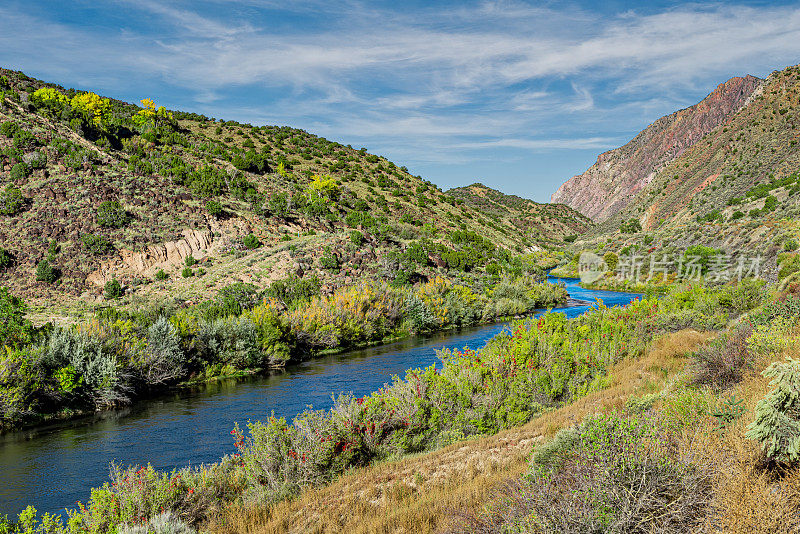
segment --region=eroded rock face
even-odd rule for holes
[[[87,276],[87,281],[101,287],[108,281],[122,273],[132,273],[151,276],[159,269],[167,269],[177,267],[183,264],[186,258],[191,255],[199,261],[205,258],[212,247],[214,239],[213,234],[209,231],[186,229],[183,233],[183,238],[179,240],[156,245],[152,245],[142,252],[134,252],[127,250],[120,251],[120,256],[103,264],[100,268]]]
[[[725,123],[746,104],[752,96],[760,91],[765,80],[750,75],[743,77],[735,77],[720,85],[700,103],[660,118],[637,135],[634,139],[624,146],[601,154],[594,165],[583,174],[575,176],[562,185],[551,197],[551,202],[565,204],[598,222],[602,221],[624,209],[636,194],[650,182],[659,169],[682,154],[701,139],[704,135]]]

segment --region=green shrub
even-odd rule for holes
[[[590,417],[575,437],[569,430],[554,441],[554,452],[544,455],[545,464],[537,464],[535,452],[531,473],[518,483],[507,487],[499,504],[488,516],[472,519],[471,532],[485,531],[490,523],[510,532],[515,525],[528,525],[527,517],[535,518],[536,532],[642,532],[683,533],[697,530],[710,508],[714,476],[710,466],[693,464],[679,458],[672,444],[674,437],[656,429],[658,425],[642,416],[627,418],[614,413]]]
[[[27,308],[23,300],[9,293],[8,289],[4,286],[0,286],[0,315],[3,319],[0,322],[0,350],[4,344],[11,346],[18,344],[23,344],[28,342],[33,331],[33,327],[29,321],[25,319],[25,315]]]
[[[95,255],[101,255],[109,252],[114,248],[111,242],[106,236],[91,234],[83,234],[81,237],[82,244],[87,251]]]
[[[275,193],[270,198],[268,204],[269,209],[273,215],[279,218],[285,218],[289,213],[287,196],[286,193]]]
[[[169,276],[163,269],[159,269],[155,274],[155,279],[159,281],[161,281],[165,280],[169,278]]]
[[[105,283],[104,290],[104,296],[106,300],[111,300],[120,298],[124,294],[120,282],[115,278],[111,278],[113,279]]]
[[[196,264],[197,264],[197,261],[191,254],[184,259],[184,265],[187,267],[191,267]]]
[[[363,244],[365,239],[363,234],[356,230],[350,231],[350,243],[356,247],[360,247]]]
[[[21,190],[12,184],[8,184],[0,193],[0,215],[7,215],[11,216],[17,214],[22,208],[24,204],[24,199]]]
[[[209,214],[216,217],[223,213],[223,209],[221,203],[217,201],[213,200],[206,201],[206,209]]]
[[[14,261],[14,257],[12,253],[4,248],[0,247],[0,269],[5,269],[13,265]]]
[[[59,275],[59,273],[57,269],[53,267],[47,259],[42,259],[37,265],[35,274],[36,280],[48,283],[52,283],[56,281]]]
[[[189,267],[185,267],[182,271],[181,273],[183,278],[188,278],[194,276],[194,271]]]
[[[748,427],[746,437],[760,443],[767,457],[778,462],[795,463],[800,459],[800,391],[800,362],[787,357],[786,362],[773,362],[762,374],[771,380],[770,385],[773,389],[756,405],[755,418]]]
[[[618,256],[614,253],[609,251],[604,254],[603,259],[609,271],[615,271],[618,264],[619,260]]]
[[[800,246],[798,243],[797,239],[789,238],[784,241],[783,246],[784,251],[791,252],[796,251]]]
[[[117,201],[104,201],[98,206],[96,214],[98,223],[103,227],[118,228],[125,226],[128,222],[128,216],[121,204]]]
[[[620,233],[636,233],[642,230],[641,222],[637,219],[633,218],[626,221],[623,221],[620,226]]]
[[[243,238],[243,242],[244,246],[248,249],[256,249],[260,247],[261,243],[255,235],[251,233]]]
[[[23,162],[21,162],[16,164],[12,167],[10,176],[13,181],[23,180],[29,176],[31,172],[31,170],[29,166]]]
[[[321,285],[319,279],[315,276],[310,276],[302,278],[293,276],[282,280],[277,280],[271,284],[265,292],[267,296],[277,299],[290,309],[319,295]]]
[[[340,260],[338,256],[332,251],[330,245],[324,248],[324,252],[320,260],[320,266],[324,269],[335,272],[338,272],[340,269]]]
[[[20,127],[16,122],[12,121],[7,121],[0,124],[0,134],[8,138],[13,138],[15,134],[19,131]]]

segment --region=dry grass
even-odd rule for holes
[[[507,430],[496,435],[461,442],[437,451],[356,470],[340,478],[328,486],[308,489],[295,499],[268,506],[231,507],[205,525],[208,531],[223,533],[270,533],[274,532],[321,533],[425,533],[438,531],[449,526],[456,510],[475,509],[490,501],[499,487],[516,478],[527,469],[527,459],[534,444],[544,436],[550,436],[562,428],[580,422],[587,414],[622,407],[628,397],[660,390],[687,365],[686,354],[710,338],[710,334],[685,329],[656,341],[646,356],[635,361],[621,362],[612,369],[613,383],[609,388],[591,393],[571,404],[547,413],[524,426]]]

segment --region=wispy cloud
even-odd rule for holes
[[[625,141],[623,134],[674,108],[694,103],[698,96],[731,74],[764,73],[800,59],[800,5],[678,4],[668,9],[597,13],[590,5],[546,3],[539,5],[512,0],[437,5],[433,3],[405,8],[352,0],[346,2],[247,0],[179,0],[167,3],[150,0],[119,0],[96,7],[99,12],[120,8],[131,14],[131,22],[122,27],[64,22],[46,10],[29,9],[18,0],[0,6],[0,62],[57,80],[67,79],[122,96],[160,91],[166,104],[251,122],[270,121],[311,128],[331,137],[392,147],[398,153],[416,154],[419,161],[442,160],[470,162],[476,150],[489,155],[494,148],[541,152],[566,148],[604,149]]]

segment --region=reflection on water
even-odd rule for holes
[[[409,368],[423,367],[437,363],[436,350],[445,347],[478,349],[504,328],[504,323],[405,339],[386,345],[357,350],[305,362],[273,375],[241,381],[227,380],[163,396],[120,411],[104,412],[93,417],[0,436],[0,514],[16,514],[29,503],[42,512],[55,512],[87,499],[89,487],[101,485],[107,478],[109,462],[115,461],[123,464],[152,463],[156,468],[167,469],[212,462],[234,451],[229,432],[235,422],[245,423],[249,419],[262,419],[272,413],[290,418],[309,406],[319,409],[331,407],[334,393],[351,392],[358,396],[375,391]],[[598,296],[608,305],[626,304],[638,295],[585,290],[577,286],[576,281],[569,278],[566,282],[571,298],[591,302]],[[580,305],[557,310],[573,317],[583,313],[590,305]]]

